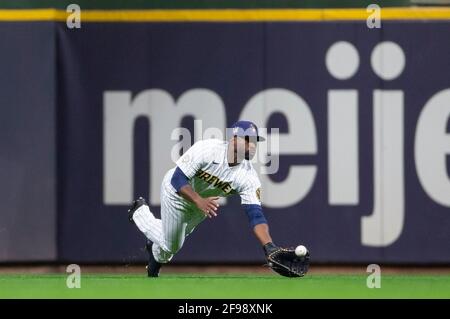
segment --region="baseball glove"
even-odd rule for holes
[[[283,248],[275,246],[272,242],[264,246],[265,251],[268,265],[273,271],[283,276],[288,277],[303,277],[308,271],[309,267],[310,255],[308,250],[306,255],[300,257],[295,254],[295,250],[290,248]]]

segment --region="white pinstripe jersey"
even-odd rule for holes
[[[261,184],[258,176],[250,161],[244,160],[238,165],[231,167],[228,164],[227,158],[228,142],[223,141],[216,139],[206,139],[197,142],[182,155],[176,163],[177,165],[190,180],[191,187],[203,197],[217,196],[226,197],[236,193],[240,195],[242,204],[254,204],[261,205],[260,196]]]

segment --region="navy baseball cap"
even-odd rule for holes
[[[231,128],[232,130],[232,136],[246,137],[246,136],[250,137],[254,137],[256,138],[258,142],[263,141],[265,141],[265,137],[259,136],[257,127],[253,122],[249,121],[242,120],[235,122]]]

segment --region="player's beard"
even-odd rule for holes
[[[255,155],[256,152],[254,151],[249,150],[245,152],[245,159],[248,160],[252,160]]]
[[[241,163],[244,159],[247,160],[252,160],[256,153],[256,148],[250,148],[246,147],[246,145],[244,141],[235,139],[233,144],[232,145],[234,153],[234,162],[237,163]]]

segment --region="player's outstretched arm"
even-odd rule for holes
[[[260,242],[263,246],[273,241],[269,233],[269,227],[266,219],[263,213],[261,205],[255,204],[244,204],[243,206],[248,217],[250,225],[252,228],[255,235]]]
[[[264,247],[265,245],[272,242],[272,239],[269,233],[269,229],[268,224],[264,223],[263,223],[255,226],[254,226],[253,230],[255,235],[260,242]]]

